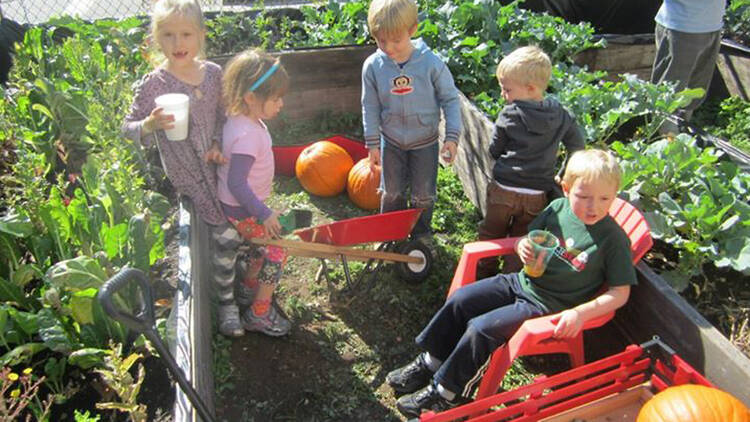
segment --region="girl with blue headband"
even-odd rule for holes
[[[264,122],[275,117],[283,106],[283,97],[290,83],[287,74],[276,58],[258,49],[243,52],[234,57],[226,67],[222,82],[223,101],[228,115],[223,131],[223,155],[230,160],[217,168],[219,200],[225,214],[236,230],[227,230],[217,241],[229,249],[239,247],[243,238],[249,240],[256,237],[279,237],[282,228],[278,220],[279,212],[271,209],[264,202],[271,194],[274,171],[274,161],[271,136]],[[246,331],[256,331],[271,336],[282,336],[289,332],[291,324],[279,311],[272,301],[273,292],[280,279],[287,252],[282,248],[269,245],[256,248],[248,260],[244,280],[238,284],[235,297],[240,306],[249,306],[242,314],[242,323]],[[230,259],[226,260],[224,270],[228,272],[233,271],[237,253]]]

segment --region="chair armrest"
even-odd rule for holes
[[[560,318],[561,313],[555,313],[526,320],[523,324],[526,331],[536,336],[551,336]],[[598,317],[590,319],[583,324],[582,330],[601,327],[613,318],[616,311],[612,311]]]
[[[488,257],[507,255],[515,252],[514,247],[519,237],[504,238],[473,242],[465,244],[448,293],[448,297],[457,289],[476,280],[476,267],[480,259]]]
[[[555,313],[526,320],[514,335],[509,342],[509,346],[513,349],[513,353],[522,348],[526,347],[530,344],[537,344],[541,345],[553,341],[567,341],[564,339],[554,339],[553,334],[556,326],[560,318],[561,313]],[[579,334],[582,335],[584,330],[601,327],[614,317],[615,311],[611,312],[589,320],[584,323]]]

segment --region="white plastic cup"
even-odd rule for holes
[[[173,128],[164,130],[167,138],[172,141],[181,141],[186,139],[188,134],[189,99],[187,95],[179,93],[171,93],[159,96],[155,100],[156,106],[162,108],[164,114],[170,114],[174,116]]]

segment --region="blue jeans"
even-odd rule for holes
[[[471,392],[481,379],[487,363],[493,352],[509,340],[525,320],[546,314],[546,309],[539,305],[522,290],[517,273],[501,274],[472,283],[457,290],[451,295],[416,339],[417,344],[436,358],[441,360],[442,364],[434,376],[434,380],[449,390],[465,397],[470,397]]]
[[[439,144],[435,143],[423,148],[411,150],[404,150],[381,139],[381,154],[382,168],[381,189],[383,193],[381,199],[381,213],[406,209],[410,207],[424,209],[412,232],[414,238],[431,234],[431,220],[436,198],[436,186]],[[407,203],[407,190],[409,195],[409,203]]]

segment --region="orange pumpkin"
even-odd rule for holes
[[[349,198],[353,202],[359,207],[368,210],[378,209],[380,205],[380,194],[378,190],[380,184],[381,166],[371,166],[368,158],[363,158],[354,165],[349,173],[347,183],[347,190]]]
[[[318,141],[305,148],[298,157],[295,166],[295,174],[305,190],[315,195],[326,197],[334,196],[342,192],[345,188],[349,171],[353,165],[353,160],[347,151],[333,142],[327,141]]]
[[[639,413],[636,422],[750,422],[750,410],[741,402],[730,394],[715,388],[692,384],[686,384],[667,388],[656,394],[644,404]]]

